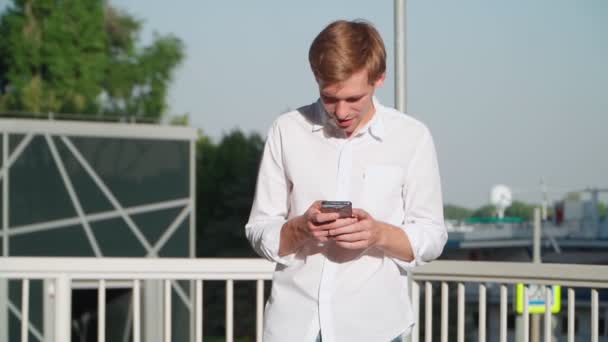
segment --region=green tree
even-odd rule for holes
[[[486,218],[495,217],[496,215],[496,208],[492,205],[485,205],[475,210],[471,216],[471,217],[480,218]]]
[[[198,201],[197,210],[197,242],[198,256],[205,257],[248,257],[255,256],[244,234],[244,226],[247,222],[253,199],[257,175],[257,171],[263,148],[264,141],[257,133],[246,137],[241,131],[233,131],[223,137],[219,144],[215,145],[206,137],[202,137],[197,144],[197,197]]]
[[[521,218],[524,220],[532,220],[535,206],[530,204],[525,203],[520,201],[514,201],[509,207],[505,209],[504,215],[507,217],[514,217]],[[473,218],[489,218],[496,217],[496,207],[492,205],[484,205],[474,211],[470,217]]]
[[[190,124],[189,114],[185,113],[187,114],[179,115],[175,115],[170,117],[169,124],[173,126],[189,126]]]
[[[137,38],[141,29],[141,22],[125,12],[108,6],[105,10],[105,30],[108,39],[107,52],[109,59],[105,71],[105,77],[103,81],[104,93],[107,98],[103,105],[103,111],[112,115],[132,116],[150,118],[157,118],[167,109],[166,98],[167,92],[173,70],[180,64],[184,57],[182,42],[176,37],[172,35],[161,36],[155,35],[154,42],[149,46],[142,48],[137,47]]]
[[[473,211],[467,208],[455,205],[450,204],[446,204],[445,206],[444,204],[444,213],[445,219],[452,220],[456,220],[461,221],[465,220],[470,217],[473,213]]]
[[[197,143],[197,257],[255,257],[256,255],[246,239],[244,227],[247,221],[253,200],[259,162],[263,149],[263,140],[257,133],[247,136],[239,131],[233,131],[223,137],[218,145],[202,134]],[[248,336],[255,330],[255,320],[254,303],[250,300],[255,297],[255,282],[241,282],[235,289],[235,311],[240,313],[241,318],[235,325],[235,336]],[[207,334],[213,336],[222,336],[224,331],[223,311],[224,311],[225,286],[224,282],[206,282],[205,291],[208,295],[207,310],[205,323]]]
[[[599,201],[598,204],[598,214],[600,219],[602,220],[606,219],[608,212],[608,207],[606,203],[601,201]]]
[[[534,211],[535,206],[519,201],[514,201],[505,211],[505,216],[514,217],[518,217],[523,219],[529,221],[533,219]]]
[[[67,0],[59,2],[52,0],[14,0],[12,5],[0,18],[0,97],[0,108],[18,111],[39,112],[74,112],[89,111],[95,108],[97,97],[102,91],[101,83],[107,60],[106,53],[106,41],[103,25],[103,2],[96,0]]]
[[[133,116],[140,118],[157,119],[167,110],[166,97],[173,70],[183,59],[183,45],[179,39],[171,35],[157,36],[149,46],[139,47],[138,38],[142,23],[125,12],[115,9],[102,0],[13,0],[12,4],[0,17],[0,101],[0,110],[16,112],[43,113],[79,113],[90,116],[110,115]]]

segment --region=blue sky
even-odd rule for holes
[[[539,201],[541,197],[539,182],[541,178],[548,184],[550,198],[559,198],[563,191],[595,186],[608,187],[608,62],[608,0],[498,0],[408,0],[407,5],[408,113],[428,124],[436,141],[446,202],[473,207],[487,203],[492,185],[502,183],[514,188],[516,200]],[[216,139],[233,128],[264,134],[279,113],[317,100],[317,90],[307,62],[308,47],[315,35],[331,20],[362,18],[372,21],[384,37],[389,53],[388,81],[377,95],[384,104],[393,106],[393,1],[344,0],[291,2],[278,0],[182,1],[108,0],[112,4],[144,20],[143,41],[150,41],[153,32],[173,33],[185,42],[187,58],[176,74],[170,94],[170,112],[176,114],[189,113],[191,123]]]

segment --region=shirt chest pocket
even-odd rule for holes
[[[402,206],[402,192],[404,173],[402,167],[395,165],[374,164],[364,167],[362,201],[366,205],[362,208],[368,211],[373,216],[378,219],[388,218],[398,207]]]

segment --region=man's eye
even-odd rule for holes
[[[336,98],[323,96],[322,98],[325,103],[332,103],[332,104],[337,102],[338,100]]]
[[[352,98],[347,98],[346,101],[350,103],[354,103],[360,100],[362,98],[360,97],[356,97]]]

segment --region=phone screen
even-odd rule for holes
[[[321,212],[326,213],[332,212],[336,212],[340,214],[340,218],[352,217],[352,203],[349,201],[321,201]]]

